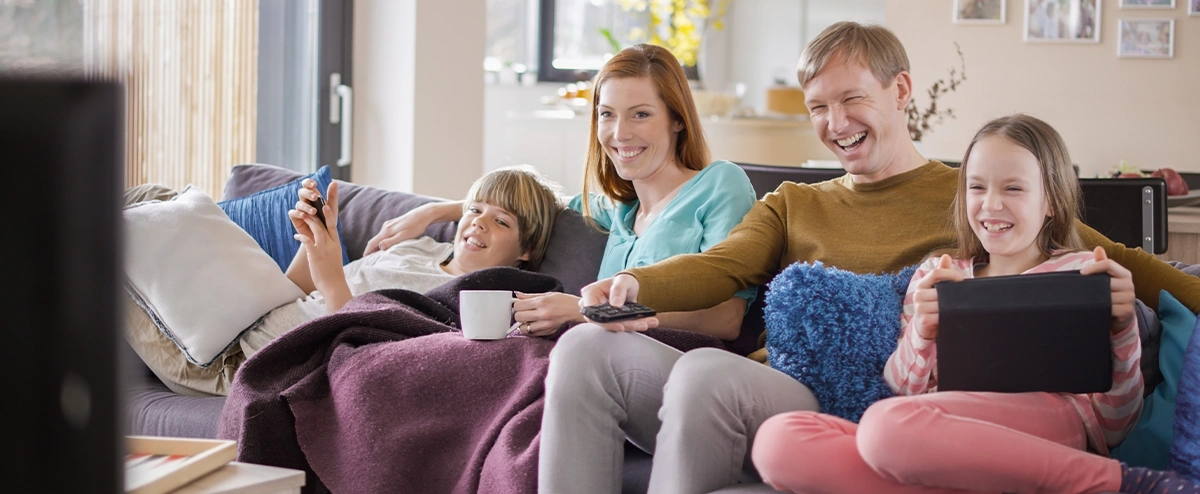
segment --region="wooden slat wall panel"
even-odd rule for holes
[[[126,186],[155,182],[180,190],[189,184],[201,188],[217,199],[233,164],[254,162],[256,139],[258,0],[84,0],[84,66],[89,75],[126,83]]]

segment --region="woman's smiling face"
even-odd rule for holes
[[[678,133],[684,128],[682,123],[672,119],[670,112],[658,93],[652,79],[644,77],[610,79],[604,82],[599,90],[599,101],[596,109],[597,127],[597,139],[616,168],[617,173],[623,180],[634,181],[643,180],[651,177],[666,166],[674,166]]]

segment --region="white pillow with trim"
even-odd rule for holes
[[[128,291],[164,334],[179,346],[189,361],[202,367],[208,367],[227,349],[236,343],[241,334],[272,309],[305,296],[304,292],[290,280],[256,241],[229,218],[204,191],[190,187],[171,201],[153,201],[131,205],[124,210],[125,264]]]

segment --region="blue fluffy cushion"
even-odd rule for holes
[[[1173,425],[1177,418],[1177,397],[1184,398],[1179,404],[1191,403],[1200,398],[1200,390],[1184,391],[1181,379],[1185,364],[1185,352],[1189,342],[1194,336],[1193,330],[1197,317],[1166,291],[1160,291],[1158,313],[1162,327],[1159,352],[1159,365],[1163,380],[1145,400],[1139,421],[1123,442],[1111,451],[1111,456],[1130,465],[1165,470],[1171,462],[1172,449]],[[1198,387],[1193,378],[1187,380],[1190,388]],[[1193,424],[1191,435],[1195,436],[1197,430]],[[1192,360],[1200,359],[1200,355],[1191,355]],[[1198,447],[1192,440],[1192,452]],[[1199,409],[1192,408],[1192,415]],[[1193,458],[1193,465],[1200,465]]]
[[[1188,316],[1193,324],[1186,352],[1183,356],[1182,370],[1179,376],[1173,427],[1174,437],[1171,442],[1170,467],[1196,480],[1200,480],[1200,318],[1193,314],[1187,313],[1185,308],[1180,304],[1177,316],[1178,324],[1183,325],[1187,324]],[[1164,333],[1176,330],[1165,328],[1167,321],[1164,317]]]
[[[317,182],[319,191],[327,191],[332,181],[328,164],[311,174],[291,182],[244,197],[220,202],[218,206],[227,214],[232,221],[248,233],[279,266],[285,272],[300,246],[300,242],[294,238],[295,230],[287,216],[287,211],[293,208],[298,199],[297,193],[304,179],[311,178]],[[343,264],[349,263],[347,251],[343,242],[342,248]]]
[[[886,362],[896,348],[901,329],[900,322],[904,296],[916,266],[911,266],[895,274],[863,275],[817,264],[798,263],[788,267],[770,283],[764,311],[767,333],[768,361],[772,367],[790,375],[810,388],[820,403],[821,411],[856,422],[871,403],[894,395],[882,376]]]

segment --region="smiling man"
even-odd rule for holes
[[[705,309],[729,299],[736,290],[767,283],[782,269],[796,262],[822,261],[825,265],[860,273],[894,272],[918,262],[935,249],[953,243],[950,216],[958,170],[922,157],[908,136],[905,109],[913,93],[908,58],[900,41],[884,27],[842,22],[830,26],[806,47],[797,70],[816,133],[849,172],[845,176],[814,185],[785,183],[757,203],[726,239],[704,253],[676,256],[653,265],[628,270],[584,288],[582,304],[634,300],[662,312]],[[653,318],[605,325],[613,333],[566,333],[554,351],[573,365],[549,371],[545,417],[564,414],[578,430],[655,436],[650,493],[703,493],[739,482],[744,469],[753,474],[749,455],[758,427],[777,413],[820,408],[810,389],[788,375],[724,350],[702,349],[684,354],[641,337],[621,333],[647,329]],[[1139,298],[1156,308],[1159,289],[1167,289],[1192,310],[1200,310],[1200,279],[1186,275],[1142,251],[1115,244],[1081,224],[1081,236],[1088,247],[1104,246],[1110,257],[1132,271]],[[593,484],[586,461],[563,461],[562,470],[574,475],[581,492]],[[620,458],[620,451],[595,451],[580,458]],[[750,356],[761,362],[766,360],[765,348]],[[554,431],[543,429],[543,442]]]

